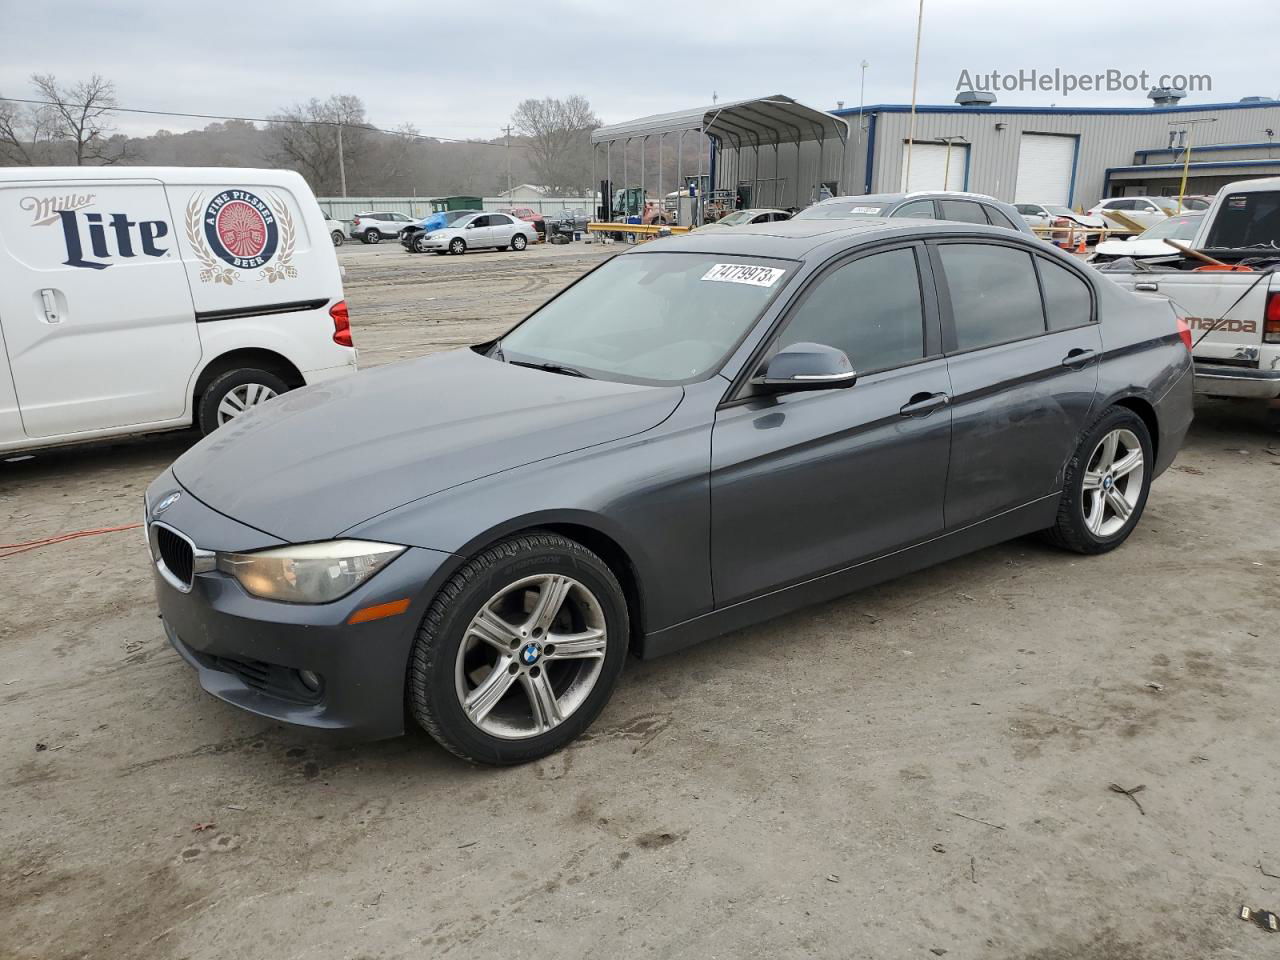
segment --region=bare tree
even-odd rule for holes
[[[333,95],[323,102],[313,97],[309,102],[284,109],[272,117],[272,131],[276,144],[276,159],[294,167],[307,179],[317,194],[334,195],[338,193],[342,180],[342,168],[339,163],[339,137],[349,185],[363,181],[363,161],[366,153],[369,129],[365,116],[365,107],[359,97],[348,95]]]
[[[590,132],[601,124],[585,97],[574,95],[563,100],[554,98],[527,99],[519,103],[512,117],[512,123],[528,141],[530,163],[541,184],[549,189],[552,195],[575,194],[590,186]]]
[[[111,112],[117,105],[113,83],[96,74],[70,87],[63,87],[52,74],[34,74],[31,79],[38,93],[48,104],[44,109],[44,119],[48,126],[48,135],[51,140],[68,142],[76,165],[116,163],[126,158],[123,151],[124,141],[112,141],[111,136],[114,128],[109,119]]]

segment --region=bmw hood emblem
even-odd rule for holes
[[[541,656],[542,651],[540,645],[536,642],[531,641],[522,648],[520,655],[522,661],[526,666],[531,666],[537,663]]]
[[[176,491],[167,495],[159,501],[152,513],[157,516],[165,511],[180,499],[182,495],[180,491]]]

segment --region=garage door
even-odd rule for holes
[[[1021,138],[1014,201],[1018,203],[1034,203],[1068,205],[1070,201],[1076,142],[1075,137],[1038,134],[1023,134]]]
[[[909,185],[906,181],[907,177],[906,161],[907,149],[905,142],[903,148],[900,182],[902,191],[937,190],[945,189],[959,191],[966,190],[965,175],[967,167],[968,146],[963,144],[952,144],[949,163],[947,157],[948,149],[945,144],[925,143],[917,142],[913,145]]]

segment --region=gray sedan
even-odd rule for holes
[[[1192,418],[1190,336],[1167,302],[1135,296],[1034,239],[986,226],[869,218],[857,221],[795,221],[659,240],[604,262],[498,339],[291,392],[236,419],[192,448],[148,488],[145,513],[164,631],[210,694],[264,717],[378,738],[402,733],[408,714],[452,752],[475,761],[507,765],[541,757],[582,734],[606,704],[629,653],[648,658],[1007,539],[1038,532],[1066,550],[1093,555],[1119,547],[1140,521],[1152,481],[1172,463]]]

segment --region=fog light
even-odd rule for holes
[[[314,672],[309,670],[298,670],[298,676],[300,681],[308,690],[314,693],[318,693],[322,686],[322,681],[320,676]]]

